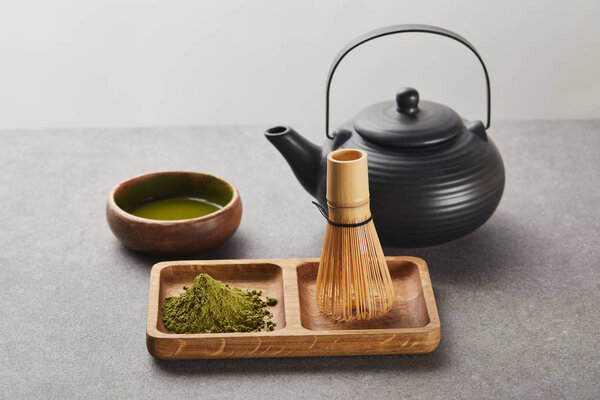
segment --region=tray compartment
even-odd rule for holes
[[[394,329],[423,327],[429,324],[430,320],[428,315],[423,288],[418,266],[415,262],[406,260],[387,260],[395,291],[395,300],[392,310],[384,316],[376,319],[339,322],[328,317],[319,311],[315,299],[315,290],[318,267],[318,262],[310,262],[302,264],[297,268],[299,301],[301,322],[303,327],[310,330],[321,331],[366,329]]]
[[[283,329],[286,325],[282,270],[280,266],[270,263],[246,264],[214,264],[207,263],[182,265],[174,264],[161,269],[159,277],[159,303],[157,321],[157,327],[160,332],[168,333],[164,326],[162,312],[165,297],[178,295],[184,292],[183,286],[190,286],[197,275],[205,272],[213,278],[231,286],[246,290],[261,290],[263,300],[266,296],[278,298],[278,305],[268,308],[273,314],[272,321],[276,323],[275,330]]]

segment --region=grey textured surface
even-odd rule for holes
[[[5,131],[0,133],[0,267],[2,290],[0,318],[0,398],[130,398],[222,398],[237,399],[280,398],[541,398],[600,398],[600,355],[600,121],[497,122],[490,133],[504,157],[507,174],[506,193],[495,215],[477,232],[452,243],[425,249],[385,249],[388,255],[416,255],[428,260],[443,329],[440,347],[429,355],[166,362],[153,359],[145,349],[145,325],[150,267],[160,259],[136,254],[122,247],[107,228],[104,215],[105,198],[113,185],[133,175],[160,170],[194,170],[218,174],[237,184],[244,204],[243,222],[234,237],[219,248],[196,258],[272,258],[318,256],[325,224],[279,154],[262,138],[262,127],[221,127],[130,129],[91,129],[64,131]],[[321,143],[321,128],[306,136]]]

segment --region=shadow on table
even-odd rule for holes
[[[426,259],[434,287],[439,283],[461,286],[470,286],[481,288],[489,285],[500,286],[510,278],[511,269],[522,267],[523,260],[527,258],[527,250],[523,245],[525,238],[529,233],[527,227],[505,215],[496,215],[493,220],[484,225],[474,232],[460,239],[445,244],[427,248],[413,249],[383,248],[386,255],[409,255]]]
[[[200,260],[223,259],[241,259],[246,258],[244,250],[244,245],[245,239],[239,232],[221,245],[214,249],[201,253],[182,256],[156,256],[148,255],[134,251],[119,243],[119,251],[128,258],[134,260],[148,270],[156,263],[163,261],[184,260]]]
[[[189,360],[162,360],[154,359],[154,366],[164,373],[178,375],[193,375],[197,374],[208,375],[221,375],[225,373],[238,373],[248,375],[254,374],[261,375],[268,374],[272,375],[292,373],[300,373],[325,372],[330,373],[354,371],[373,372],[384,371],[388,373],[392,371],[433,371],[445,367],[447,363],[447,358],[444,353],[443,342],[437,350],[430,354],[418,355],[347,356],[343,357],[309,357],[287,358],[247,359]]]

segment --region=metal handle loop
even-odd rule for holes
[[[487,118],[486,129],[490,128],[491,120],[491,105],[490,82],[487,69],[481,57],[473,45],[459,35],[443,28],[426,25],[405,25],[404,24],[390,26],[374,30],[359,37],[348,43],[336,56],[331,66],[328,74],[326,90],[326,118],[325,125],[326,134],[329,139],[334,139],[329,133],[330,107],[330,89],[333,76],[339,64],[348,53],[357,47],[369,41],[380,37],[398,33],[405,33],[414,32],[435,34],[453,39],[461,43],[471,50],[479,61],[483,69],[486,81],[487,97]]]

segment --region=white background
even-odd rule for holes
[[[34,128],[224,124],[323,124],[325,78],[332,59],[347,41],[372,29],[397,23],[422,23],[442,26],[463,35],[478,48],[491,73],[494,119],[600,118],[600,1],[484,1],[480,0],[428,1],[330,1],[326,0],[156,1],[140,0],[0,1],[0,128]],[[484,79],[476,59],[462,45],[442,37],[419,34],[407,34],[380,39],[359,48],[343,61],[333,85],[333,123],[338,124],[373,102],[392,99],[397,88],[412,85],[422,93],[420,97],[448,104],[466,118],[484,119]]]

